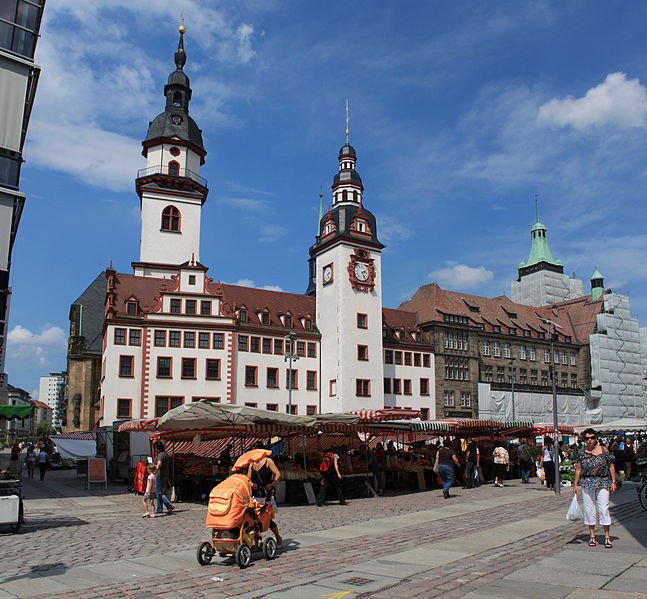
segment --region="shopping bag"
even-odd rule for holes
[[[543,468],[539,467],[538,467],[536,471],[538,479],[544,482],[545,478],[545,473]]]
[[[570,521],[577,521],[583,519],[583,513],[578,501],[577,495],[574,494],[570,505],[566,515],[566,519]]]

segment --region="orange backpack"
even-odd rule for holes
[[[253,506],[252,493],[252,483],[245,474],[233,474],[211,490],[206,521],[206,527],[222,530],[227,530],[235,528],[241,525],[245,511],[248,507]]]

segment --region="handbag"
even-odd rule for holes
[[[545,472],[543,468],[541,467],[537,467],[536,472],[539,479],[539,480],[544,481],[545,479]]]

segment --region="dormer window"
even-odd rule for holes
[[[129,300],[127,303],[127,314],[130,316],[136,316],[138,313],[138,305],[136,301],[137,300]]]
[[[247,311],[245,308],[241,308],[240,310],[239,308],[239,322],[243,323],[247,322]]]
[[[180,232],[181,221],[181,217],[180,212],[176,207],[171,205],[166,207],[162,212],[161,225],[161,230],[164,231]]]
[[[266,326],[270,324],[270,320],[269,313],[266,311],[265,311],[261,313],[261,323]]]
[[[293,324],[292,317],[290,314],[286,314],[284,317],[284,326],[287,328],[292,328]]]
[[[306,318],[305,321],[305,329],[308,331],[312,330],[312,321],[310,318]]]

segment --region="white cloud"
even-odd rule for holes
[[[428,274],[429,278],[437,281],[441,286],[453,289],[471,289],[486,283],[492,279],[494,274],[483,266],[473,267],[451,261],[446,261],[447,267],[435,270]]]
[[[392,247],[398,245],[398,242],[414,237],[414,231],[408,226],[401,222],[398,218],[388,214],[380,214],[376,216],[378,224],[378,236],[381,242]]]
[[[66,343],[66,335],[61,327],[45,325],[42,329],[40,333],[35,333],[20,325],[16,325],[9,333],[7,338],[9,346],[18,345],[23,345],[35,347],[49,346],[50,347],[64,347]]]
[[[256,285],[254,281],[250,279],[241,279],[233,283],[233,285],[255,288],[263,289],[265,290],[282,292],[284,290],[280,286],[276,285],[266,285],[260,286]]]
[[[644,127],[647,114],[647,89],[641,85],[638,79],[628,79],[624,73],[616,72],[608,75],[604,82],[588,90],[584,96],[580,98],[567,97],[563,99],[555,98],[540,106],[537,119],[540,124],[554,125],[563,127],[570,126],[578,130],[583,130],[604,125],[611,125],[623,128]]]
[[[221,198],[219,201],[220,204],[249,211],[265,210],[269,207],[266,201],[262,200],[247,198],[242,198],[228,197],[226,198]]]
[[[62,328],[56,326],[44,325],[39,333],[34,332],[20,325],[16,325],[9,333],[7,337],[7,372],[13,372],[24,369],[25,365],[29,364],[44,369],[55,363],[59,365],[64,362],[66,351],[66,335]]]

